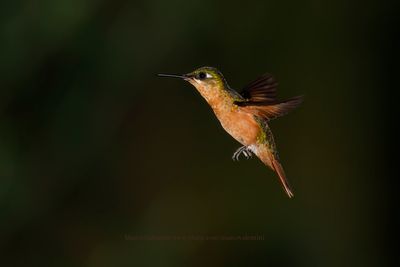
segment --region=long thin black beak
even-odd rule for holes
[[[185,75],[182,75],[168,74],[158,74],[159,77],[170,77],[175,78],[186,79],[189,78]]]

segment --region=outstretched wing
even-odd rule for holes
[[[246,110],[251,113],[267,120],[269,120],[277,118],[287,114],[288,113],[299,106],[302,102],[304,97],[300,96],[296,96],[286,100],[277,102],[270,104],[262,105],[248,106],[242,107]]]
[[[266,120],[270,120],[284,115],[286,114],[298,106],[302,102],[303,98],[302,96],[294,97],[284,101],[277,101],[277,88],[278,84],[275,78],[270,74],[266,73],[254,81],[249,84],[242,90],[241,95],[245,100],[237,101],[236,100],[235,104],[242,107],[247,111],[253,114]]]
[[[245,100],[245,101],[239,103],[241,106],[256,105],[272,103],[276,100],[278,83],[272,75],[268,73],[266,73],[246,86],[240,93]]]

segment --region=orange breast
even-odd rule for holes
[[[253,115],[243,111],[238,107],[222,111],[214,110],[218,119],[219,119],[223,128],[235,139],[242,144],[247,146],[256,143],[257,137],[260,131],[260,127],[256,121],[254,120]]]

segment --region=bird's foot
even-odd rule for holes
[[[238,148],[234,153],[232,157],[233,160],[236,161],[234,160],[238,161],[241,154],[243,153],[247,160],[248,159],[252,157],[252,155],[253,155],[251,150],[246,146],[241,146],[243,147]]]

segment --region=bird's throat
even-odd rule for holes
[[[219,86],[210,84],[204,84],[193,81],[192,84],[211,107],[214,111],[215,112],[217,113],[225,111],[232,109],[235,105],[233,103],[234,101],[227,91],[222,88],[219,88]]]

